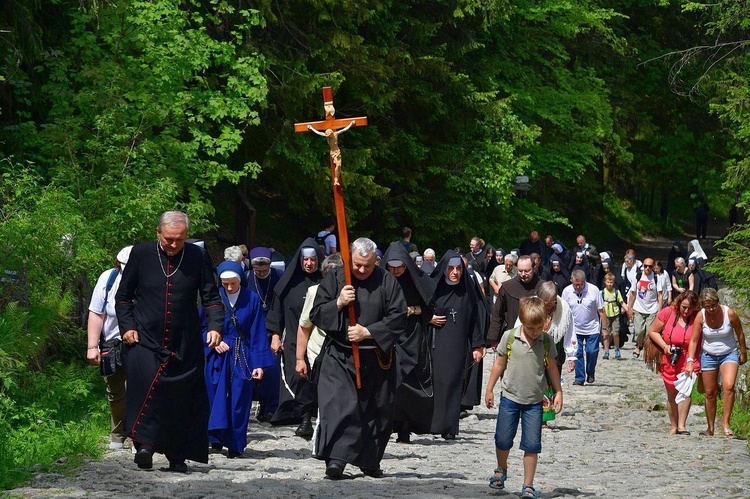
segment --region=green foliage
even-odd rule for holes
[[[103,451],[102,436],[108,429],[108,410],[103,382],[95,369],[57,363],[49,365],[44,371],[17,370],[13,376],[13,381],[0,389],[0,488],[5,489],[13,488],[36,472],[61,468],[55,462],[64,457],[66,467],[79,465],[85,457],[100,457]]]

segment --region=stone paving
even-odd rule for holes
[[[91,461],[68,476],[60,474],[39,474],[27,487],[8,491],[15,497],[188,497],[327,498],[476,497],[520,495],[522,480],[522,452],[515,447],[511,452],[507,491],[492,491],[487,482],[495,465],[493,435],[497,412],[478,406],[462,423],[457,440],[445,441],[438,436],[413,436],[411,445],[397,444],[392,438],[382,464],[386,476],[380,479],[365,477],[355,468],[347,468],[346,479],[335,482],[324,478],[324,462],[312,459],[309,442],[293,435],[294,427],[274,427],[253,422],[249,429],[249,446],[242,457],[230,460],[223,453],[212,453],[208,465],[189,462],[188,474],[175,474],[158,470],[168,464],[162,455],[155,456],[154,471],[137,470],[129,450],[109,451],[102,461]],[[735,438],[697,436],[707,426],[700,407],[693,407],[687,423],[691,436],[670,436],[665,403],[665,394],[661,378],[631,358],[632,344],[623,349],[623,360],[599,360],[596,383],[582,387],[572,385],[572,374],[564,374],[564,410],[543,434],[543,447],[535,482],[540,497],[735,497],[750,498],[750,459],[746,442]],[[485,382],[493,359],[491,353],[486,360]]]

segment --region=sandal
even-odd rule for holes
[[[733,437],[734,435],[733,430],[732,432],[731,428],[724,428],[723,431],[724,436],[727,437]]]
[[[708,431],[710,430],[707,430],[699,432],[699,436],[702,437],[708,437],[713,436],[713,432]]]
[[[636,347],[633,352],[632,355],[634,360],[636,360],[639,358],[641,351]]]
[[[522,489],[521,496],[519,497],[524,498],[537,499],[537,493],[534,488],[533,485],[528,484],[524,484]]]
[[[505,489],[504,485],[507,478],[507,470],[503,470],[497,467],[494,471],[495,474],[501,473],[501,476],[492,476],[489,481],[489,487],[493,489],[500,490]]]

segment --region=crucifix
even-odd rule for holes
[[[451,315],[454,325],[456,323],[456,319],[457,311],[455,311],[452,307],[451,310],[449,313],[449,315]]]
[[[335,109],[333,103],[333,95],[331,87],[323,87],[323,94],[325,119],[321,121],[298,123],[294,125],[295,132],[312,132],[326,138],[329,146],[329,152],[331,176],[340,244],[340,253],[342,258],[346,285],[351,285],[351,260],[347,228],[342,177],[342,161],[341,152],[338,145],[338,136],[354,127],[367,126],[367,117],[362,117],[339,119],[335,118]],[[358,343],[352,343],[352,357],[354,365],[357,389],[361,388],[360,365]],[[348,305],[348,314],[350,326],[356,324],[356,317],[353,302]]]

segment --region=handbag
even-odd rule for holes
[[[117,366],[122,366],[122,342],[120,338],[115,338],[102,343],[100,344],[100,373],[102,377],[108,377],[114,375],[117,369]]]

